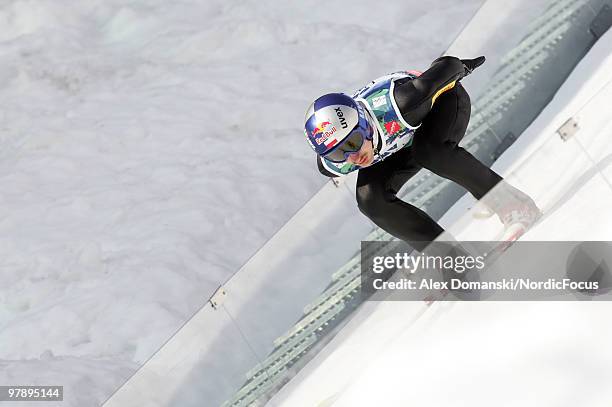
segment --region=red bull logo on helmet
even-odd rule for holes
[[[323,122],[319,124],[313,129],[312,134],[314,136],[320,133],[324,133],[323,132],[328,125],[331,125],[331,122],[327,121],[323,121]]]
[[[337,127],[333,126],[331,122],[327,121],[323,121],[317,125],[312,132],[312,136],[315,137],[315,142],[319,145],[323,143],[330,137],[337,132]],[[320,135],[319,138],[315,136]]]

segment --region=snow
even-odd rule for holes
[[[608,406],[612,392],[608,384],[612,379],[612,353],[609,346],[612,334],[609,322],[610,304],[606,302],[455,302],[435,303],[431,306],[408,302],[368,302],[315,359],[308,364],[269,404],[276,406],[297,406],[356,407],[376,405],[452,405],[481,406],[494,404],[505,406],[577,405]],[[612,204],[612,188],[609,99],[612,93],[612,32],[607,32],[579,64],[551,102],[519,139],[493,166],[512,183],[533,194],[537,202],[547,210],[545,219],[523,237],[527,240],[611,240],[612,224],[609,209]],[[489,231],[466,211],[474,199],[466,195],[441,219],[458,239],[483,238]],[[564,142],[555,131],[571,116],[577,120],[580,128],[574,137]]]
[[[483,1],[395,1],[378,4],[373,11],[371,2],[320,2],[283,3],[268,1],[231,3],[218,1],[108,1],[7,0],[0,4],[0,124],[0,271],[3,281],[0,291],[0,381],[4,384],[63,384],[66,388],[65,406],[93,405],[105,399],[206,301],[215,288],[239,268],[293,213],[327,181],[317,173],[313,157],[300,131],[304,110],[312,99],[324,91],[355,89],[371,78],[402,68],[424,69],[443,52]]]

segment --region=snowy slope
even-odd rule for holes
[[[366,303],[342,332],[272,401],[275,406],[311,406],[358,407],[376,405],[445,405],[570,406],[608,406],[612,393],[608,384],[612,379],[612,353],[609,348],[612,332],[609,322],[610,303],[451,302],[434,304],[430,307],[412,302]],[[579,64],[555,97],[515,144],[492,167],[530,193],[548,211],[546,219],[526,235],[524,239],[587,240],[612,240],[612,220],[609,209],[612,204],[612,185],[609,99],[612,95],[612,32],[607,32]],[[449,228],[460,239],[485,239],[488,232],[481,222],[467,217]],[[571,116],[577,120],[580,128],[573,139],[563,142],[555,131]],[[442,218],[442,222],[455,222],[474,200],[466,195]]]
[[[326,90],[352,90],[375,76],[403,67],[423,69],[448,46],[482,1],[395,1],[378,4],[374,11],[370,2],[302,2],[294,4],[268,1],[231,3],[218,1],[130,1],[6,0],[0,4],[0,144],[0,276],[0,382],[17,384],[62,383],[68,388],[65,405],[91,405],[104,399],[208,298],[213,289],[230,275],[327,180],[316,173],[313,157],[299,129],[308,101]]]

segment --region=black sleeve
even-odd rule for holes
[[[433,61],[430,68],[414,79],[408,78],[397,81],[395,85],[394,93],[394,97],[404,119],[412,126],[417,126],[430,111],[437,96],[444,91],[454,87],[456,81],[460,80],[465,74],[465,69],[463,64],[460,59],[452,56],[443,56]]]
[[[338,175],[332,173],[325,168],[322,163],[321,158],[318,154],[316,157],[317,161],[317,165],[320,173],[328,177],[338,177]]]

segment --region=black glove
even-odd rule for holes
[[[484,56],[482,56],[472,59],[462,59],[460,60],[463,64],[465,71],[464,77],[467,76],[472,73],[474,69],[475,69],[484,63],[486,59]]]

